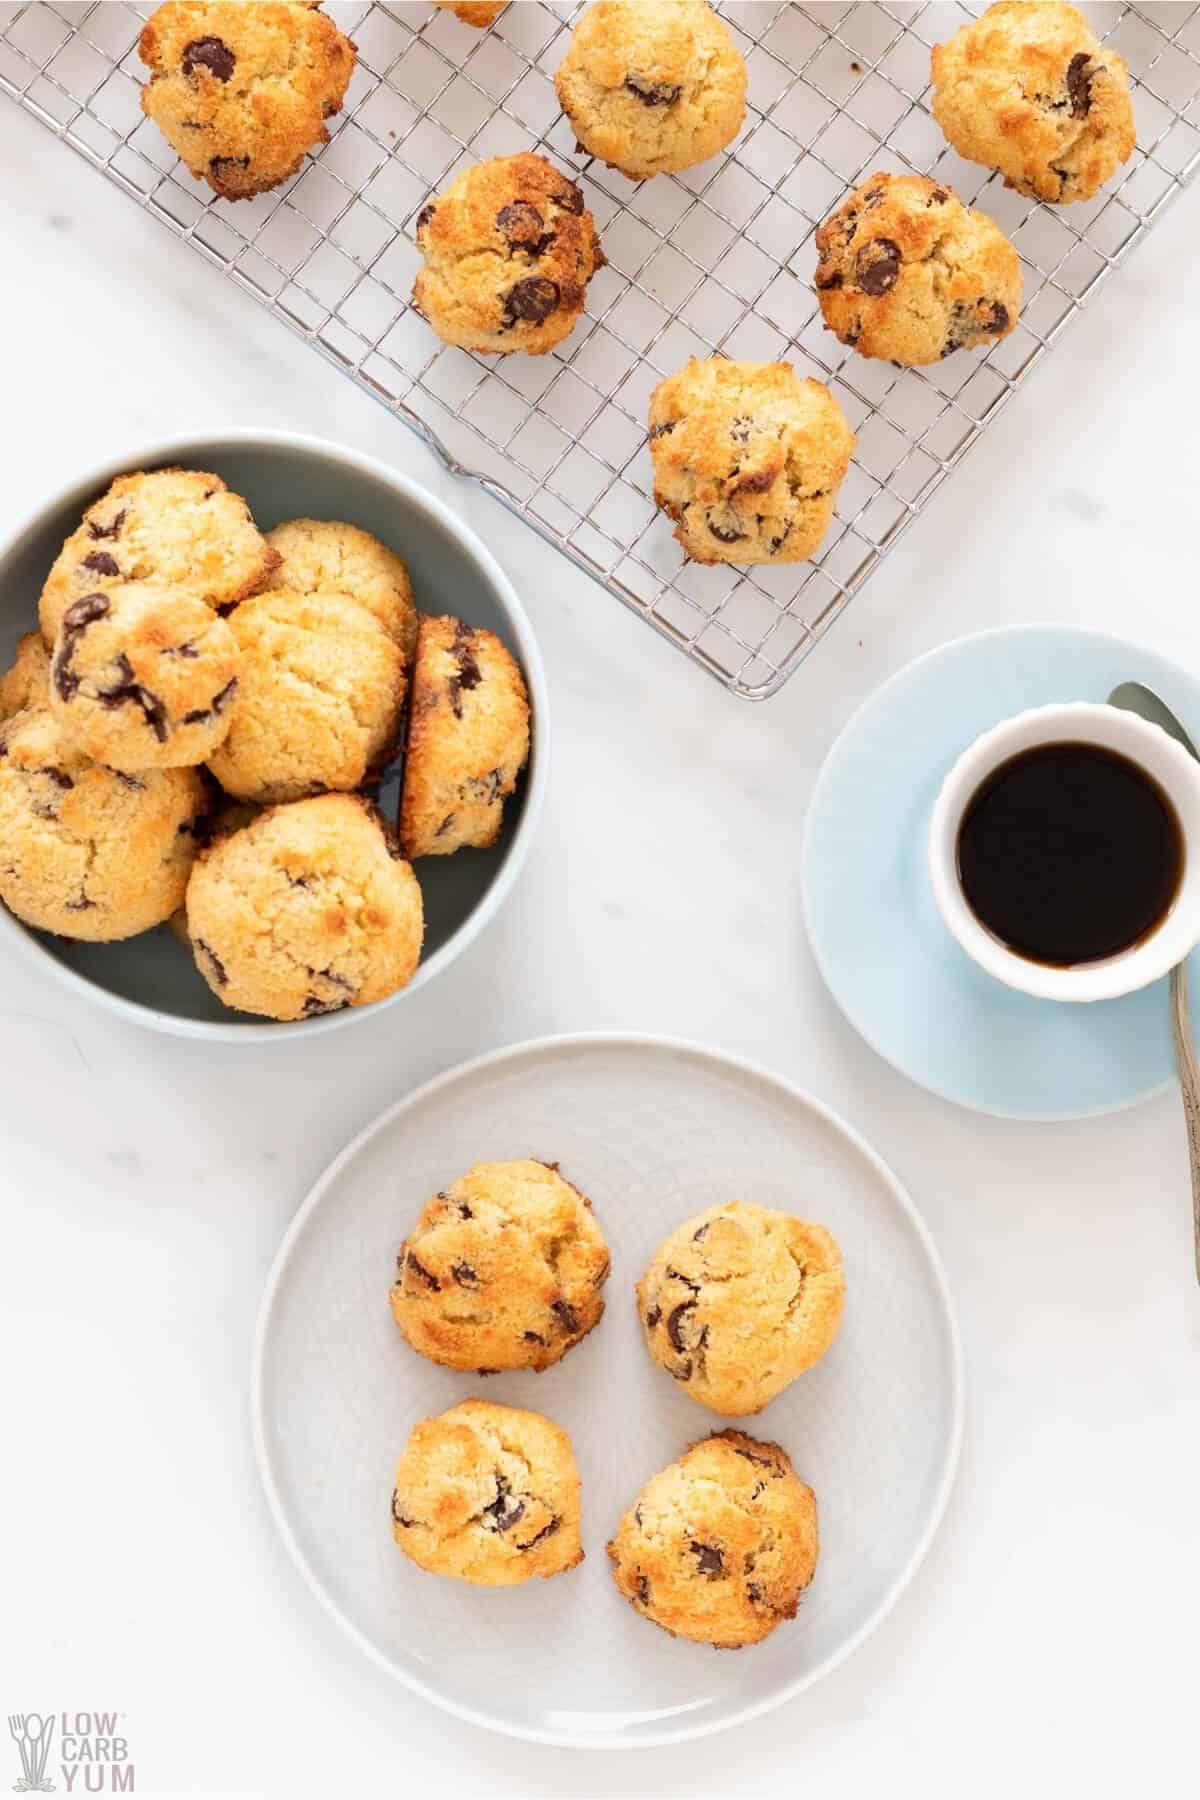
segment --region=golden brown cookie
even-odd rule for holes
[[[250,197],[285,182],[300,166],[307,151],[329,140],[325,121],[340,110],[355,63],[354,45],[313,5],[231,0],[168,0],[144,24],[138,53],[152,75],[141,94],[142,111],[155,122],[193,175],[228,200]]]
[[[427,1571],[483,1586],[508,1586],[561,1573],[582,1562],[580,1481],[568,1434],[538,1413],[470,1399],[415,1425],[397,1467],[391,1506],[394,1540],[408,1558]]]
[[[914,366],[935,362],[957,350],[995,341],[1015,330],[1022,296],[1021,260],[1012,244],[986,214],[966,208],[949,188],[921,176],[897,176],[879,172],[858,188],[816,232],[819,260],[814,280],[826,326],[862,355]]]
[[[98,764],[64,738],[49,710],[38,708],[18,713],[0,728],[0,899],[26,924],[73,939],[103,942],[127,938],[165,921],[181,903],[196,850],[196,828],[206,802],[201,778],[193,769],[147,770],[138,774],[120,773]]]
[[[31,706],[44,706],[48,704],[49,690],[49,652],[39,630],[22,636],[18,644],[13,664],[0,678],[0,723]]]
[[[1101,43],[1076,7],[1053,0],[1001,0],[976,20],[966,22],[947,43],[932,48],[932,113],[951,144],[965,159],[999,170],[1008,186],[1034,198],[1063,203],[1089,199],[1133,153],[1136,137],[1126,66],[1121,56]]]
[[[683,1223],[662,1242],[637,1286],[637,1302],[649,1355],[670,1373],[690,1399],[728,1417],[755,1413],[825,1354],[837,1334],[843,1306],[844,1274],[837,1244],[827,1229],[784,1212],[739,1202],[715,1206]]]
[[[744,120],[747,67],[726,25],[703,0],[598,0],[583,13],[556,77],[557,95],[582,149],[637,182],[662,172],[683,170],[712,158],[735,138]]]
[[[519,667],[503,643],[490,631],[472,628],[452,617],[422,618],[412,678],[409,731],[398,829],[406,857],[446,855],[465,847],[488,848],[496,842],[502,825],[504,799],[512,793],[530,752],[530,713],[526,689]]]
[[[830,390],[812,379],[798,380],[792,365],[737,362],[720,356],[703,361],[694,360],[655,387],[649,411],[649,446],[654,467],[656,504],[675,521],[675,536],[689,559],[704,563],[758,564],[795,562],[812,557],[825,535],[855,443],[855,437]]]
[[[795,1616],[801,1591],[811,1582],[818,1556],[817,1512],[813,1490],[799,1480],[781,1447],[729,1429],[692,1445],[682,1457],[652,1478],[623,1517],[608,1550],[617,1587],[640,1614],[672,1634],[730,1650],[763,1640],[784,1620]]]
[[[224,611],[263,585],[279,560],[255,526],[247,503],[214,474],[197,470],[169,469],[119,476],[102,497],[89,506],[78,529],[69,537],[51,570],[40,599],[40,623],[47,645],[53,645],[65,608],[79,597],[133,580],[152,582]]]
[[[542,157],[526,153],[473,165],[419,211],[416,228],[417,244],[425,260],[412,288],[415,307],[446,343],[486,353],[545,353],[569,334],[583,309],[589,280],[604,261],[591,213],[585,210],[581,191]]]
[[[430,1360],[460,1370],[545,1369],[558,1361],[598,1323],[605,1307],[600,1291],[611,1267],[607,1246],[586,1197],[560,1174],[556,1165],[529,1159],[503,1163],[480,1163],[428,1202],[397,1256],[397,1278],[389,1294],[393,1315],[408,1344]]]
[[[503,10],[508,0],[432,0],[437,9],[450,11],[463,22],[480,29],[489,27]]]
[[[186,890],[187,925],[198,967],[213,992],[229,1007],[281,1020],[293,1020],[376,1002],[406,985],[417,968],[423,935],[422,894],[410,867],[401,859],[376,810],[359,796],[329,794],[268,809],[241,829],[217,837],[199,855]]]
[[[267,542],[283,559],[272,577],[272,588],[308,594],[333,592],[343,594],[368,609],[403,650],[407,663],[415,650],[418,618],[407,568],[399,556],[367,531],[346,523],[299,518],[280,524],[267,534]]]

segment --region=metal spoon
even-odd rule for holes
[[[1188,1142],[1193,1205],[1194,1249],[1197,1279],[1200,1283],[1200,1071],[1190,1029],[1187,986],[1187,964],[1185,959],[1172,968],[1169,979],[1169,988],[1175,1050]],[[1129,711],[1158,726],[1174,739],[1194,758],[1200,761],[1200,753],[1178,720],[1159,697],[1141,683],[1121,683],[1108,695],[1108,704]]]

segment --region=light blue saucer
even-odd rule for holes
[[[1081,1118],[1131,1106],[1161,1090],[1175,1078],[1166,981],[1115,1002],[1058,1005],[1016,993],[977,969],[951,938],[936,912],[925,865],[928,818],[941,781],[962,750],[985,729],[1026,708],[1060,701],[1103,701],[1120,681],[1140,681],[1158,693],[1193,735],[1200,737],[1200,680],[1151,651],[1104,634],[1062,626],[1028,626],[992,631],[951,643],[909,665],[875,693],[851,719],[826,758],[810,805],[803,847],[803,896],[810,940],[823,977],[847,1018],[873,1049],[913,1082],[964,1106],[1004,1117],[1051,1121]],[[1190,962],[1193,983],[1200,983],[1200,951]]]

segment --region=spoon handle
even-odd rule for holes
[[[1170,993],[1175,1049],[1188,1141],[1193,1207],[1194,1245],[1197,1279],[1200,1283],[1200,1073],[1189,1025],[1186,962],[1180,962],[1170,972]]]

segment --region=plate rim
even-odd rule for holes
[[[800,857],[800,898],[807,942],[823,986],[842,1019],[875,1056],[910,1085],[961,1111],[1011,1123],[1033,1125],[1073,1124],[1122,1114],[1169,1094],[1177,1084],[1174,1076],[1110,1104],[1080,1110],[1037,1112],[1016,1111],[963,1098],[911,1072],[880,1046],[874,1033],[850,1013],[831,977],[827,960],[812,927],[811,873],[811,845],[819,799],[830,779],[835,758],[875,704],[919,668],[969,644],[993,639],[1063,634],[1130,649],[1197,682],[1200,677],[1153,646],[1121,634],[1065,621],[1038,620],[986,628],[963,634],[933,646],[902,665],[863,698],[838,731],[821,762],[810,793],[801,832]]]
[[[289,1223],[270,1266],[257,1317],[250,1368],[250,1411],[255,1460],[269,1513],[292,1562],[323,1610],[374,1664],[417,1695],[467,1723],[511,1738],[561,1748],[627,1750],[646,1749],[698,1739],[740,1726],[790,1701],[842,1664],[880,1625],[918,1574],[944,1518],[960,1462],[965,1417],[965,1366],[957,1315],[940,1253],[924,1218],[897,1175],[859,1131],[815,1095],[750,1058],[689,1039],[649,1032],[600,1030],[546,1035],[497,1048],[443,1070],[392,1103],[360,1129],[339,1151],[312,1184]],[[919,1535],[874,1608],[855,1631],[810,1670],[725,1718],[638,1729],[636,1737],[518,1725],[447,1696],[396,1662],[371,1639],[331,1595],[308,1562],[292,1530],[274,1476],[267,1438],[265,1393],[266,1361],[274,1306],[295,1247],[331,1187],[366,1144],[402,1116],[453,1083],[510,1063],[581,1048],[663,1051],[688,1057],[764,1083],[832,1128],[881,1180],[916,1236],[929,1268],[938,1316],[946,1335],[951,1383],[949,1425],[937,1487]]]

